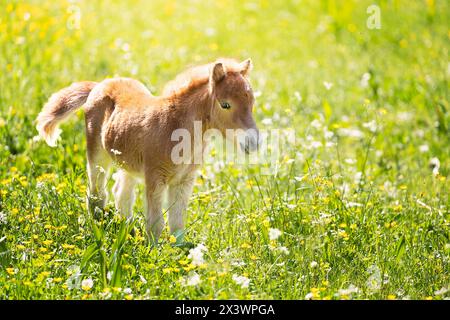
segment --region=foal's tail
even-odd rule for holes
[[[84,81],[75,83],[53,94],[45,105],[43,109],[39,114],[37,118],[37,125],[36,127],[39,132],[39,135],[45,140],[48,145],[53,147],[56,146],[56,142],[61,132],[58,126],[60,122],[67,119],[68,117],[85,103],[91,91],[97,83],[95,82]]]

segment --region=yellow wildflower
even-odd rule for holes
[[[11,275],[14,275],[15,273],[15,269],[13,268],[6,268],[7,273]]]

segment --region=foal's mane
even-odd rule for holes
[[[164,96],[178,96],[183,94],[194,90],[208,83],[210,75],[211,70],[215,63],[222,63],[225,68],[226,72],[238,72],[241,70],[241,66],[237,60],[226,58],[220,58],[215,62],[192,67],[179,74],[172,80],[167,83],[164,87],[162,94]]]

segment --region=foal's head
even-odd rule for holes
[[[253,105],[255,101],[252,89],[247,77],[252,68],[252,61],[248,59],[240,63],[233,60],[223,59],[212,64],[210,70],[210,75],[209,80],[211,95],[214,101],[211,113],[211,126],[220,130],[223,135],[230,136],[226,134],[227,129],[233,129],[237,132],[241,131],[240,137],[245,138],[240,141],[240,145],[243,150],[248,153],[257,149],[259,141],[259,133],[252,113]],[[242,130],[246,131],[242,136]]]

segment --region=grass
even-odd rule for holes
[[[379,1],[382,29],[367,29],[367,8],[373,1],[236,1],[121,1],[30,1],[0,0],[0,299],[287,299],[441,299],[450,297],[450,291],[449,134],[449,3],[445,1]],[[205,245],[204,263],[193,263],[195,259],[186,249],[174,248],[168,230],[164,230],[160,246],[153,249],[146,244],[141,200],[135,206],[136,219],[133,225],[120,219],[111,205],[101,222],[94,222],[85,209],[86,186],[84,122],[82,113],[63,126],[62,142],[54,150],[35,138],[34,119],[51,93],[77,80],[99,80],[117,75],[138,78],[157,94],[165,83],[188,66],[213,60],[220,56],[253,59],[255,67],[251,77],[254,90],[259,92],[254,113],[260,128],[296,128],[296,142],[284,149],[274,175],[261,175],[262,166],[208,165],[202,168],[189,204],[187,241]],[[439,159],[440,168],[429,167],[432,158]],[[272,229],[281,230],[281,236],[271,240]]]

